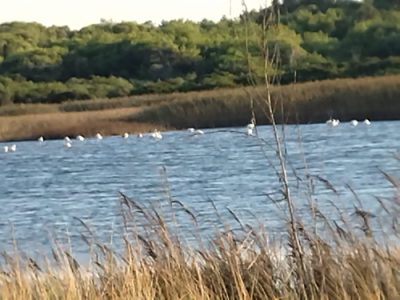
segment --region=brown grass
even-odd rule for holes
[[[121,108],[119,109],[112,109],[101,111],[73,112],[71,113],[62,112],[2,117],[0,119],[0,140],[22,140],[37,139],[40,135],[47,139],[63,138],[65,136],[75,137],[78,135],[82,135],[86,137],[92,137],[98,132],[104,135],[122,135],[124,132],[133,133],[153,131],[154,126],[146,123],[124,122],[119,119],[136,112],[138,108]]]
[[[320,81],[272,87],[271,92],[277,122],[286,123],[305,123],[324,122],[331,117],[346,121],[353,119],[363,120],[367,118],[373,120],[398,120],[400,113],[400,75],[392,75],[377,77],[369,77],[353,79],[340,79]],[[175,100],[146,108],[128,118],[127,120],[139,122],[152,122],[176,128],[199,127],[199,128],[233,126],[246,125],[252,117],[252,104],[256,115],[258,124],[271,124],[266,116],[267,103],[265,102],[267,89],[265,86],[238,89],[209,91],[198,93],[196,97],[189,97]]]
[[[120,108],[145,107],[179,99],[185,94],[182,93],[173,93],[169,94],[156,94],[126,97],[122,98],[106,98],[87,100],[83,100],[67,101],[60,104],[17,104],[7,105],[0,107],[0,116],[11,116],[42,113],[61,112],[72,112],[95,111],[107,110]]]
[[[3,254],[4,263],[1,267],[0,286],[0,299],[189,299],[388,299],[400,299],[400,253],[396,247],[379,245],[369,233],[358,237],[343,223],[339,225],[326,219],[321,213],[318,217],[325,223],[331,244],[327,244],[321,236],[301,225],[302,268],[298,263],[293,242],[287,234],[281,246],[286,251],[280,251],[278,244],[271,242],[268,233],[260,222],[257,229],[243,223],[232,213],[233,218],[237,219],[240,230],[234,230],[225,224],[222,230],[214,230],[216,236],[206,245],[199,241],[195,251],[175,235],[180,226],[168,224],[162,215],[173,217],[179,211],[187,215],[187,222],[192,222],[195,232],[197,227],[197,218],[178,201],[170,202],[171,210],[160,210],[158,204],[150,203],[148,207],[121,194],[121,215],[125,225],[122,237],[124,250],[118,253],[97,240],[93,229],[83,223],[81,236],[91,250],[89,266],[80,266],[67,251],[55,246],[53,256],[40,265],[30,258]],[[145,224],[146,231],[134,229],[140,224]],[[387,218],[396,218],[396,213],[389,212]]]
[[[66,135],[73,136],[80,134],[92,137],[97,131],[105,135],[116,135],[125,132],[146,132],[156,127],[161,130],[169,128],[181,129],[190,127],[205,128],[246,125],[252,117],[251,104],[254,108],[258,124],[270,124],[265,112],[267,107],[265,100],[266,87],[253,87],[158,95],[146,95],[114,99],[102,99],[68,102],[56,105],[42,104],[13,105],[0,107],[0,115],[5,116],[0,118],[0,140],[15,140],[36,138],[41,135],[47,138],[59,138]],[[275,104],[275,113],[277,122],[288,123],[302,123],[323,122],[332,117],[345,121],[353,119],[388,120],[400,119],[400,75],[389,75],[387,76],[328,80],[272,87],[272,98]],[[29,116],[16,116],[20,114]]]

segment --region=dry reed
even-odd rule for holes
[[[346,121],[353,119],[363,120],[367,118],[373,120],[397,120],[400,109],[400,75],[369,77],[353,79],[340,79],[279,86],[270,86],[274,112],[278,123],[307,123],[324,122],[331,117]],[[247,124],[252,116],[252,108],[249,99],[252,98],[254,103],[254,112],[259,124],[271,124],[270,120],[265,113],[267,106],[264,100],[267,95],[267,86],[258,86],[239,89],[199,92],[198,97],[178,99],[146,108],[128,118],[128,120],[139,122],[152,122],[175,128],[197,127],[202,128],[233,126],[241,126]]]
[[[146,132],[153,129],[155,125],[160,129],[174,128],[181,129],[189,127],[206,128],[246,125],[252,117],[252,109],[249,99],[253,98],[255,116],[259,124],[270,124],[270,119],[265,115],[266,107],[264,100],[266,93],[266,86],[252,87],[159,95],[146,95],[115,99],[103,99],[68,102],[56,105],[44,104],[7,105],[0,108],[0,140],[16,140],[37,138],[42,135],[48,138],[61,138],[66,135],[74,136],[80,134],[91,136],[98,132],[102,132],[106,135],[121,134],[126,131],[131,132]],[[271,87],[271,95],[275,103],[279,103],[279,107],[274,107],[277,123],[299,123],[322,122],[331,117],[338,118],[344,121],[352,119],[388,120],[397,119],[400,111],[400,75],[349,79],[339,79]],[[19,115],[29,115],[24,117]]]
[[[234,230],[225,223],[221,230],[214,229],[214,236],[208,245],[199,242],[192,249],[178,236],[179,225],[173,222],[175,214],[180,211],[187,215],[187,222],[192,222],[197,229],[197,217],[178,201],[170,199],[170,205],[162,210],[156,205],[148,207],[120,193],[121,214],[124,226],[121,236],[124,248],[121,252],[113,251],[109,246],[97,241],[92,229],[82,222],[85,234],[81,233],[81,237],[91,250],[91,265],[86,267],[78,264],[68,252],[59,247],[54,247],[52,258],[46,258],[42,266],[31,258],[19,258],[15,255],[3,254],[0,281],[0,299],[7,299],[398,299],[400,291],[400,254],[394,246],[379,245],[371,235],[358,236],[347,228],[349,224],[328,221],[321,213],[318,217],[327,227],[332,244],[303,227],[299,234],[299,243],[303,252],[302,263],[303,272],[299,272],[298,256],[289,231],[283,244],[284,252],[273,243],[262,224],[256,229],[247,224],[243,224],[235,214],[231,214],[239,223],[241,230]],[[396,219],[396,215],[388,208],[388,217]],[[138,230],[138,220],[142,220],[145,227]],[[164,216],[170,216],[168,222]]]
[[[124,122],[120,120],[121,117],[129,115],[137,111],[137,108],[124,108],[120,109],[113,109],[101,111],[89,111],[69,113],[61,112],[33,115],[9,116],[0,118],[0,140],[6,141],[9,140],[32,140],[42,136],[46,139],[52,139],[63,138],[66,136],[75,137],[78,135],[82,135],[86,137],[92,137],[98,132],[104,135],[121,135],[125,132],[129,133],[148,132],[154,130],[154,125],[147,123]],[[166,129],[162,126],[157,126],[161,130]]]

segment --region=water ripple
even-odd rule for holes
[[[209,221],[216,218],[209,202],[210,198],[224,217],[229,217],[227,206],[247,222],[255,222],[257,218],[268,225],[272,233],[282,230],[281,214],[265,194],[279,197],[279,182],[273,167],[280,169],[274,150],[266,145],[262,148],[256,139],[235,133],[205,130],[205,135],[194,138],[183,132],[167,132],[159,142],[146,138],[139,139],[132,137],[126,140],[116,137],[106,137],[101,141],[86,138],[84,142],[73,141],[71,149],[64,149],[62,141],[45,141],[42,145],[35,142],[19,142],[15,153],[0,153],[0,204],[2,208],[0,227],[2,250],[11,249],[9,220],[13,223],[14,235],[20,247],[29,249],[38,245],[45,249],[49,244],[48,236],[51,232],[68,228],[72,231],[80,224],[74,217],[89,221],[97,228],[99,235],[109,235],[112,231],[112,226],[119,223],[117,200],[117,191],[121,191],[138,200],[145,201],[165,199],[165,179],[162,174],[160,165],[165,165],[168,173],[168,184],[172,197],[199,214],[200,231],[205,234],[213,232]],[[292,194],[297,203],[300,214],[305,214],[308,208],[304,185],[299,184],[298,178],[305,179],[307,172],[327,178],[336,189],[341,199],[322,184],[316,185],[313,196],[326,211],[332,213],[332,201],[338,204],[342,202],[346,208],[351,208],[354,199],[347,187],[348,183],[359,194],[365,207],[373,210],[379,208],[372,195],[390,196],[393,192],[377,167],[398,177],[399,171],[397,163],[390,153],[399,150],[400,140],[396,138],[398,122],[373,122],[370,126],[360,125],[354,128],[345,123],[330,129],[324,124],[296,126],[286,126],[285,142],[288,155],[286,159],[289,179],[293,185]],[[273,145],[271,127],[263,126],[257,129],[261,137]],[[75,230],[70,236],[77,253],[86,251]],[[192,224],[182,215],[180,219],[182,229],[193,230]],[[301,132],[302,141],[301,148],[298,141],[297,130]]]

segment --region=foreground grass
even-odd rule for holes
[[[153,202],[147,207],[121,194],[120,205],[125,227],[122,237],[125,250],[121,253],[114,253],[109,246],[97,242],[92,229],[82,222],[85,233],[80,234],[90,249],[92,259],[88,267],[80,266],[67,251],[57,248],[53,248],[53,256],[40,266],[33,259],[3,254],[5,263],[1,266],[0,287],[0,299],[341,299],[398,299],[400,291],[400,254],[394,246],[385,247],[377,243],[367,229],[363,237],[357,237],[345,224],[330,223],[321,213],[319,217],[326,224],[332,244],[328,244],[321,236],[308,229],[298,220],[301,249],[295,247],[289,229],[283,242],[284,252],[273,243],[261,223],[257,229],[242,223],[232,214],[242,229],[234,230],[226,225],[220,230],[214,229],[215,237],[207,243],[198,242],[197,250],[192,249],[176,235],[179,225],[169,226],[163,214],[174,221],[174,212],[183,211],[197,230],[197,218],[178,201],[170,201],[171,210],[161,211]],[[363,225],[369,226],[361,210],[358,214]],[[134,228],[141,223],[146,229],[138,233]],[[388,212],[389,219],[397,216]],[[319,210],[314,206],[313,214]]]

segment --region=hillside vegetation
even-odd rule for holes
[[[0,24],[0,104],[4,106],[13,103],[59,103],[69,100],[85,100],[97,98],[113,98],[139,94],[181,92],[249,85],[249,70],[257,84],[263,81],[262,59],[260,45],[263,32],[263,15],[273,15],[272,25],[265,29],[271,56],[277,48],[280,53],[280,65],[274,71],[282,84],[292,83],[295,77],[298,82],[346,77],[370,76],[399,73],[400,67],[400,14],[398,1],[381,1],[285,0],[280,4],[275,4],[265,10],[248,12],[233,20],[225,18],[216,23],[206,20],[198,23],[181,20],[168,21],[156,26],[150,22],[140,24],[133,22],[115,23],[111,21],[105,21],[74,31],[66,27],[46,27],[36,23],[13,22]]]

